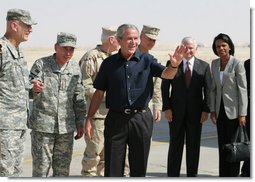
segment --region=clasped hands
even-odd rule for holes
[[[36,93],[40,93],[44,87],[44,84],[41,82],[37,80],[34,79],[31,81],[34,85],[32,89],[33,92]]]

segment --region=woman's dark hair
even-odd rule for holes
[[[221,40],[228,44],[230,48],[229,54],[233,56],[234,56],[235,51],[235,47],[230,37],[226,34],[221,33],[217,35],[214,39],[212,47],[214,54],[218,56],[216,49],[216,44],[215,44],[217,40]]]

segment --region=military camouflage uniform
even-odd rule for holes
[[[85,176],[104,176],[104,120],[108,111],[105,105],[105,101],[104,99],[94,116],[92,124],[94,130],[94,134],[92,139],[85,138],[86,143],[86,147],[82,161],[82,169],[81,174]],[[100,49],[100,45],[97,45],[97,47],[89,51],[81,58],[80,63],[82,74],[83,85],[84,85],[87,102],[87,106],[89,106],[93,95],[95,91],[93,87],[93,82],[95,79],[100,67],[103,60],[107,58],[111,54],[104,52]]]
[[[161,78],[155,77],[154,76],[153,81],[154,86],[153,95],[151,101],[149,102],[149,106],[151,110],[151,112],[152,110],[154,115],[155,113],[155,111],[160,110],[161,112],[162,108],[162,104],[161,89]],[[156,41],[158,37],[160,30],[161,29],[148,25],[143,25],[143,27],[141,33],[142,34],[143,34],[147,37],[151,39]],[[142,52],[148,52],[149,54],[149,50],[144,50],[146,51],[139,50]],[[141,44],[140,44],[138,48],[139,49]],[[142,44],[142,41],[141,42]]]
[[[36,61],[32,67],[30,73],[30,78],[38,80],[44,83],[44,87],[41,93],[37,94],[34,93],[33,109],[31,114],[31,118],[29,122],[29,126],[32,130],[31,134],[33,165],[33,176],[48,176],[49,170],[52,164],[53,172],[53,176],[69,176],[69,170],[73,149],[73,137],[76,126],[80,126],[84,127],[84,123],[86,111],[86,106],[83,87],[81,81],[81,72],[78,63],[73,60],[68,61],[61,69],[54,59],[55,55],[51,56],[42,58]]]
[[[0,43],[2,47],[2,54],[0,58],[0,144],[1,148],[0,171],[0,176],[20,176],[22,172],[22,168],[23,156],[24,150],[25,132],[27,128],[28,108],[29,103],[28,96],[28,91],[31,87],[31,84],[29,82],[29,73],[26,61],[24,59],[23,53],[19,49],[15,47],[4,37],[0,38]]]
[[[153,80],[154,87],[153,94],[151,101],[149,102],[149,106],[151,110],[152,112],[153,110],[153,114],[156,110],[162,110],[162,103],[161,88],[161,83],[162,79],[158,77],[154,77]]]

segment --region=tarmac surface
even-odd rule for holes
[[[162,178],[167,177],[167,159],[169,143],[169,129],[167,121],[162,117],[161,123],[154,123],[154,126],[152,140],[148,162],[147,171],[146,177],[158,177]],[[198,178],[214,178],[218,176],[218,148],[217,141],[216,126],[209,120],[203,125],[202,132],[201,142],[200,159],[198,173]],[[83,178],[80,173],[81,169],[81,162],[86,144],[83,138],[80,139],[76,141],[75,139],[72,161],[70,169],[70,177],[78,179],[79,178]],[[25,177],[27,179],[32,176],[32,163],[31,150],[30,131],[28,130],[26,138],[26,147],[24,159],[24,171],[22,177]],[[181,178],[186,178],[186,168],[185,151],[185,147],[184,147],[182,163],[181,170]]]

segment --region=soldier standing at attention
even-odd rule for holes
[[[143,28],[140,35],[140,43],[138,47],[139,50],[144,53],[149,53],[149,52],[155,45],[160,29],[158,29],[158,28],[146,25],[143,25]],[[149,101],[149,105],[154,116],[154,120],[155,122],[159,122],[161,118],[162,99],[161,96],[161,78],[157,77],[154,77],[153,80],[154,90],[152,98],[150,102]]]
[[[17,177],[21,175],[23,171],[22,166],[24,150],[25,134],[27,127],[27,122],[29,106],[28,91],[32,86],[29,82],[29,73],[27,63],[24,58],[24,56],[19,47],[20,43],[28,40],[28,36],[32,31],[32,25],[38,24],[32,20],[29,12],[21,9],[10,9],[7,13],[7,19],[6,33],[0,40],[0,46],[1,50],[0,55],[0,177]]]
[[[68,33],[60,32],[57,36],[57,42],[55,45],[55,52],[53,55],[36,60],[30,71],[30,79],[36,79],[42,83],[33,89],[33,109],[29,123],[29,128],[32,129],[31,134],[33,166],[33,177],[48,177],[50,168],[52,167],[54,177],[59,176],[69,176],[71,159],[72,159],[74,131],[77,130],[77,134],[74,139],[80,139],[83,135],[83,129],[86,112],[86,104],[83,87],[81,79],[81,74],[78,62],[71,60],[76,46],[76,36]]]
[[[82,73],[82,78],[85,91],[85,95],[87,100],[87,106],[89,106],[90,102],[95,91],[93,87],[93,83],[99,70],[101,63],[115,51],[117,51],[119,45],[115,36],[117,28],[111,27],[103,27],[102,30],[101,39],[102,45],[97,45],[95,49],[90,50],[82,57],[80,61],[80,65]],[[84,176],[104,176],[104,120],[108,111],[105,105],[105,99],[100,105],[99,109],[95,114],[93,118],[92,123],[94,131],[94,136],[90,139],[85,135],[86,147],[82,161],[82,169],[81,174]]]

